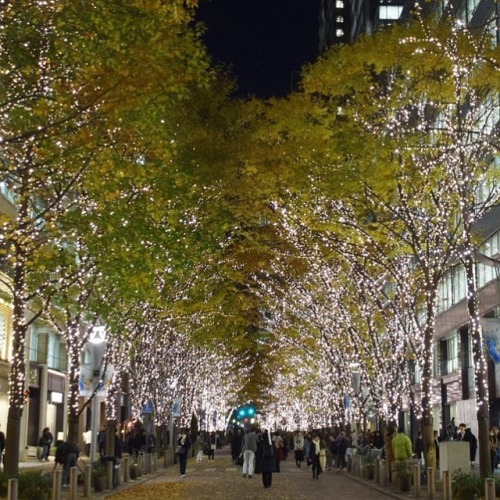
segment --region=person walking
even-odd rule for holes
[[[53,441],[53,436],[50,431],[49,427],[43,428],[42,434],[39,440],[39,445],[41,449],[39,460],[42,461],[44,460],[49,462],[50,448]]]
[[[257,450],[257,459],[262,477],[263,486],[266,490],[272,486],[272,476],[275,471],[275,463],[276,449],[268,431],[266,430],[262,435],[261,439],[259,442]]]
[[[312,465],[312,469],[313,479],[319,479],[319,475],[323,472],[322,471],[320,460],[320,449],[321,451],[320,439],[318,435],[314,434],[311,442],[310,447],[309,457]]]
[[[90,451],[92,435],[91,430],[89,427],[83,434],[83,440],[84,444],[85,454],[88,457],[90,457]]]
[[[233,463],[235,465],[241,453],[242,437],[241,430],[237,429],[231,439],[231,452]]]
[[[76,444],[68,441],[64,441],[59,444],[56,450],[55,457],[55,468],[57,464],[61,464],[63,468],[62,477],[62,488],[69,488],[69,481],[70,469],[76,466],[77,461],[79,454],[79,450]]]
[[[197,456],[196,460],[198,463],[203,462],[203,457],[205,444],[204,439],[201,432],[198,432],[198,433],[195,444],[196,444]]]
[[[213,462],[215,457],[216,443],[216,436],[214,432],[212,432],[208,437],[208,444],[207,448],[208,454],[208,461],[212,460]]]
[[[464,435],[462,439],[464,442],[468,442],[469,444],[470,458],[471,466],[472,468],[475,461],[475,460],[477,449],[478,444],[476,436],[472,433],[471,429],[467,427],[465,430]]]
[[[306,433],[305,437],[304,438],[304,455],[306,459],[307,467],[311,467],[310,458],[310,453],[311,437],[309,433]]]
[[[418,434],[414,446],[416,458],[418,459],[420,465],[423,465],[424,459],[424,444],[423,440],[422,431],[418,431]]]
[[[392,439],[392,447],[394,452],[394,456],[395,460],[408,460],[412,455],[412,444],[410,439],[404,432],[404,428],[399,426],[397,435]]]
[[[388,476],[389,482],[392,482],[392,477],[393,465],[395,461],[394,452],[392,444],[392,441],[394,437],[394,431],[391,427],[387,432],[384,439],[385,458],[387,463],[388,471]]]
[[[183,430],[177,441],[176,455],[178,455],[180,470],[180,478],[186,477],[186,468],[188,455],[188,451],[191,446],[191,442],[187,434],[187,430]]]
[[[243,477],[253,478],[255,454],[257,450],[257,437],[253,425],[248,432],[244,436],[242,445],[242,449],[244,461],[243,466]]]
[[[6,439],[5,435],[3,431],[0,431],[0,466],[3,467],[3,456],[5,449],[6,443]]]
[[[337,470],[339,471],[345,468],[347,464],[346,461],[346,455],[349,442],[346,436],[344,431],[341,431],[338,436],[336,440],[336,462]]]
[[[304,459],[304,438],[302,434],[298,429],[295,434],[293,439],[294,449],[294,453],[296,464],[297,467],[301,467],[302,462]]]

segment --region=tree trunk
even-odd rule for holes
[[[25,345],[27,330],[27,326],[25,320],[25,313],[26,305],[24,300],[25,292],[25,271],[24,266],[20,265],[15,268],[14,277],[13,320],[13,345],[9,376],[9,407],[7,423],[7,431],[6,435],[7,441],[4,467],[6,472],[10,474],[17,474],[19,470],[20,443],[21,433],[21,421],[25,400],[26,371],[25,350]]]
[[[485,352],[481,327],[475,271],[474,253],[470,252],[468,257],[465,262],[465,270],[467,279],[468,291],[468,311],[470,319],[470,333],[473,349],[476,398],[477,410],[479,455],[480,477],[486,478],[491,476],[491,463],[489,446],[489,412],[488,367]]]
[[[424,454],[426,466],[436,468],[436,458],[433,435],[434,427],[432,408],[432,393],[433,371],[434,347],[434,339],[435,329],[433,328],[435,316],[435,292],[433,287],[427,296],[427,310],[426,323],[424,335],[424,348],[422,372],[422,435],[424,447]]]
[[[4,469],[7,474],[19,474],[19,446],[21,434],[21,421],[23,409],[18,407],[10,406],[8,411],[7,428],[6,430],[7,442],[4,459]]]
[[[68,395],[68,425],[67,440],[75,444],[79,442],[79,422],[80,418],[79,401],[79,389],[80,367],[79,358],[80,354],[79,350],[75,353],[71,352],[71,363],[68,375],[68,384],[69,388]]]

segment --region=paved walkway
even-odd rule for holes
[[[122,486],[119,491],[103,493],[102,497],[112,500],[130,500],[134,499],[147,500],[176,499],[201,500],[257,500],[269,498],[284,500],[332,500],[384,500],[393,498],[402,499],[412,498],[408,494],[404,496],[398,493],[395,487],[386,488],[378,487],[373,482],[358,480],[345,472],[325,471],[318,480],[312,480],[312,471],[304,466],[297,468],[292,458],[281,463],[281,472],[273,474],[273,486],[268,490],[264,489],[260,475],[254,475],[252,479],[242,477],[242,468],[233,466],[227,450],[217,451],[215,462],[196,463],[195,459],[189,459],[186,478],[179,478],[178,466],[162,469],[153,474]]]
[[[229,455],[229,448],[216,451],[215,461],[199,463],[193,458],[188,461],[187,476],[180,479],[178,465],[159,469],[154,473],[129,482],[112,491],[106,490],[101,493],[93,493],[92,498],[115,500],[161,500],[165,499],[200,500],[259,500],[263,499],[298,500],[388,500],[392,499],[407,500],[415,497],[410,493],[401,493],[397,485],[381,486],[372,481],[361,479],[343,471],[325,471],[318,480],[312,480],[312,471],[304,466],[297,468],[292,456],[286,461],[281,463],[281,472],[273,474],[273,486],[268,490],[264,489],[260,475],[254,475],[252,479],[242,477],[242,468],[234,466]],[[54,467],[53,456],[50,463],[33,461],[20,464],[20,468],[26,469],[30,468],[49,471]],[[61,500],[69,500],[69,492],[65,489]],[[83,498],[83,488],[79,487],[78,498]],[[420,497],[421,500],[426,499],[425,488]],[[436,500],[442,498],[442,493],[435,496]],[[160,458],[158,465],[163,462]]]

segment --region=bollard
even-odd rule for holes
[[[415,497],[419,497],[421,492],[421,468],[420,464],[416,464],[415,466],[414,464],[414,479],[413,477],[414,493]]]
[[[431,467],[427,467],[427,495],[428,499],[432,499],[435,498],[435,469]]]
[[[106,484],[106,488],[109,489],[113,489],[113,483],[114,465],[114,461],[110,460],[106,462],[106,467],[107,475],[106,480],[107,478]]]
[[[124,461],[120,460],[115,467],[116,481],[116,486],[120,486],[122,483],[123,466],[123,462]]]
[[[485,479],[485,484],[486,500],[495,500],[496,498],[495,483],[494,479],[490,478],[486,478],[488,479]]]
[[[380,460],[380,481],[381,485],[386,486],[387,484],[387,464],[386,460]]]
[[[70,480],[69,487],[70,485],[69,494],[69,499],[72,500],[76,500],[77,498],[78,482],[78,473],[79,471],[77,467],[71,467],[70,470]]]
[[[158,457],[157,453],[153,453],[152,455],[153,463],[152,462],[153,471],[156,472],[158,468]]]
[[[86,498],[90,498],[91,494],[91,485],[92,469],[92,465],[90,464],[85,464],[84,473],[84,497]]]
[[[146,475],[151,473],[151,455],[150,453],[146,453],[144,457],[144,471]]]
[[[447,470],[443,470],[443,500],[452,500],[451,477],[451,473]]]
[[[12,478],[8,480],[8,500],[18,500],[18,479],[16,478]]]
[[[375,483],[379,484],[380,482],[380,476],[381,462],[380,458],[378,458],[375,460],[374,479]]]
[[[53,474],[52,495],[52,499],[55,500],[59,500],[61,499],[62,489],[62,470],[58,470],[56,469]]]
[[[123,460],[123,481],[124,483],[128,483],[130,479],[129,474],[130,470],[129,463],[129,456],[124,456],[122,460]]]

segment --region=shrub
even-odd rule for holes
[[[465,473],[460,470],[452,475],[452,496],[454,500],[469,500],[485,495],[484,480],[472,473]]]

